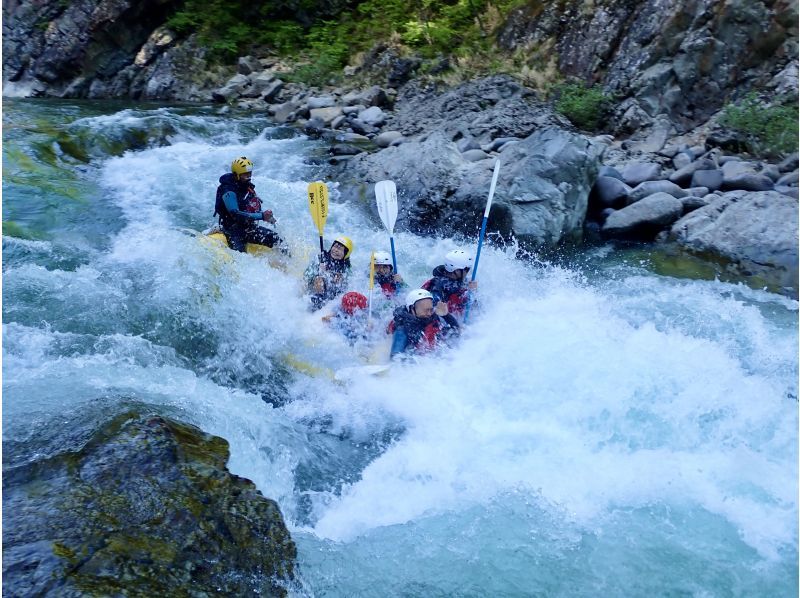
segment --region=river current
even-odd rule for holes
[[[352,365],[348,349],[305,308],[298,277],[319,242],[307,205],[306,184],[319,174],[307,159],[325,147],[257,115],[204,108],[3,100],[3,466],[25,463],[62,449],[74,422],[101,421],[129,406],[147,406],[221,436],[231,444],[230,471],[253,480],[264,495],[278,501],[299,551],[300,596],[796,596],[798,591],[798,302],[729,282],[672,278],[657,274],[643,255],[598,246],[564,262],[515,259],[515,248],[484,247],[478,276],[480,306],[458,344],[439,356],[397,365],[384,377],[356,377],[347,385],[292,369],[287,353],[324,369]],[[271,268],[260,259],[208,247],[197,234],[211,225],[217,179],[240,154],[255,161],[254,182],[293,252],[286,270]],[[342,203],[333,182],[325,238],[345,233],[355,240],[353,289],[365,291],[370,250],[388,250],[388,236],[366,202]],[[448,249],[475,246],[475,241],[420,237],[399,229],[395,234],[399,270],[412,285],[423,283]]]

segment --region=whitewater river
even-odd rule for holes
[[[566,264],[514,260],[514,250],[483,249],[479,274],[481,308],[458,345],[437,358],[401,365],[382,378],[358,379],[345,386],[287,368],[286,352],[327,368],[351,364],[349,352],[307,313],[297,277],[319,241],[307,209],[306,184],[318,174],[306,159],[325,147],[259,117],[197,108],[3,101],[3,465],[24,463],[59,450],[75,421],[102,421],[128,407],[145,405],[219,435],[231,443],[230,471],[253,480],[265,496],[277,499],[298,547],[300,587],[293,592],[305,596],[797,596],[798,587],[798,302],[730,283],[670,278],[655,273],[644,255],[594,247]],[[211,249],[196,236],[211,224],[217,179],[240,154],[256,162],[254,182],[293,249],[287,270],[271,269],[261,260]],[[333,182],[326,238],[343,232],[355,240],[353,288],[363,290],[370,249],[388,249],[388,236],[365,204],[341,204]],[[414,285],[422,282],[456,241],[418,237],[401,230],[395,236],[401,273]]]

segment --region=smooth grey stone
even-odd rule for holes
[[[332,96],[312,96],[307,99],[307,103],[309,110],[332,107],[336,105],[336,99]]]
[[[746,276],[753,275],[782,289],[788,288],[787,294],[797,297],[798,289],[798,230],[797,199],[774,191],[753,192],[733,191],[714,198],[708,205],[684,216],[671,227],[670,239],[691,251],[723,260],[731,265],[732,269]]]
[[[689,151],[685,150],[682,150],[675,154],[675,155],[672,159],[673,166],[678,170],[687,166],[692,163],[693,157]]]
[[[704,197],[710,193],[709,189],[705,187],[691,187],[685,190],[688,196]]]
[[[486,159],[491,157],[487,153],[480,149],[472,149],[462,153],[463,159],[469,162],[475,162]]]
[[[722,189],[727,190],[766,191],[774,189],[774,183],[769,177],[759,174],[743,174],[724,178]]]
[[[598,176],[603,176],[615,178],[623,182],[623,177],[620,171],[614,167],[605,165],[601,165],[598,171]]]
[[[670,225],[679,219],[683,212],[683,204],[681,200],[666,193],[656,193],[642,199],[635,203],[613,213],[606,220],[602,228],[604,234],[611,237],[651,239],[665,227]]]
[[[335,118],[331,121],[330,126],[332,129],[336,129],[340,128],[342,124],[346,122],[346,117],[343,115],[339,115],[339,116]]]
[[[723,179],[723,172],[718,169],[710,169],[706,170],[697,170],[692,174],[691,181],[691,187],[705,187],[709,190],[717,190],[722,187]]]
[[[757,169],[756,164],[748,161],[738,160],[733,161],[728,161],[721,165],[721,169],[725,178],[727,179],[749,174],[757,174]]]
[[[342,116],[341,108],[337,106],[331,106],[333,107],[313,108],[309,110],[311,119],[317,118],[321,119],[325,125],[329,124],[335,119]]]
[[[397,131],[385,131],[375,137],[374,141],[377,146],[383,148],[389,147],[394,142],[399,139],[403,136],[401,132]]]
[[[766,164],[760,171],[759,173],[768,177],[774,182],[778,180],[782,176],[777,166],[772,164]]]
[[[683,215],[700,208],[708,205],[709,201],[704,197],[700,197],[692,195],[681,198],[681,200],[683,207]]]
[[[798,191],[799,191],[797,186],[776,186],[774,190],[784,195],[798,200],[799,195]]]
[[[516,137],[499,137],[494,139],[488,144],[481,148],[488,152],[495,151],[500,151],[507,143],[516,141],[520,141],[520,139]]]
[[[779,171],[783,173],[792,171],[797,170],[800,165],[798,158],[798,153],[796,152],[785,157],[778,165]]]
[[[330,152],[334,155],[338,156],[351,155],[356,155],[362,152],[363,150],[355,146],[344,143],[335,143],[331,148]]]
[[[718,156],[717,162],[721,167],[725,164],[729,162],[742,162],[741,157],[733,155],[728,155],[726,156]]]
[[[648,162],[634,162],[626,166],[622,171],[623,181],[628,185],[633,187],[645,181],[657,180],[661,179],[661,165],[656,163]]]
[[[594,197],[598,200],[601,205],[612,207],[621,207],[625,205],[628,195],[632,189],[622,181],[616,178],[607,176],[598,176],[592,190]]]
[[[385,122],[386,116],[382,109],[377,106],[373,106],[358,113],[358,120],[372,126],[380,126]]]
[[[358,105],[346,106],[342,107],[343,114],[348,115],[352,114],[356,114],[361,111],[366,109],[366,106],[359,104]]]
[[[798,170],[785,174],[779,178],[776,182],[776,186],[798,186]]]
[[[669,177],[669,181],[674,183],[682,187],[687,187],[691,185],[692,176],[696,170],[703,170],[714,169],[715,165],[711,160],[701,159],[691,163],[688,165],[677,170]]]
[[[471,137],[460,138],[456,143],[456,146],[459,152],[463,153],[470,150],[481,150],[482,148],[478,141]]]
[[[657,193],[666,193],[674,197],[679,198],[686,196],[687,192],[676,184],[665,180],[658,181],[646,181],[636,186],[628,195],[628,203],[629,205],[637,202],[644,198]]]

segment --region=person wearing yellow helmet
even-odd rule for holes
[[[275,225],[276,221],[271,210],[263,209],[261,200],[256,193],[251,180],[254,162],[243,156],[233,160],[230,173],[220,176],[216,196],[214,216],[219,215],[219,223],[228,240],[229,246],[234,250],[244,252],[247,243],[253,243],[272,247],[276,245],[285,252],[285,244],[275,231],[258,225],[259,221],[264,221]]]
[[[324,303],[332,299],[345,290],[351,268],[350,258],[353,248],[353,242],[348,236],[337,236],[328,251],[324,251],[314,258],[305,271],[305,278],[312,308],[314,310],[320,309]]]

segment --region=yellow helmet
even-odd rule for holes
[[[349,237],[343,236],[339,236],[334,239],[334,243],[338,243],[342,245],[346,248],[345,259],[349,257],[352,251],[354,246],[352,241]]]
[[[252,161],[247,158],[243,156],[233,160],[231,166],[231,170],[237,177],[245,173],[251,173],[253,169],[253,165]]]

